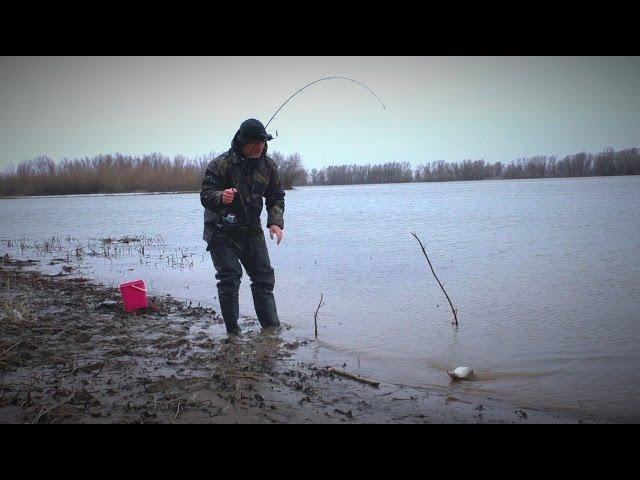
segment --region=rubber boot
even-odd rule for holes
[[[280,326],[280,323],[276,307],[275,299],[273,293],[259,292],[255,289],[252,288],[252,294],[256,313],[259,321],[262,327],[276,327]]]
[[[235,296],[230,298],[220,298],[220,303],[221,311],[225,324],[228,335],[229,334],[241,335],[241,331],[238,324],[239,312],[238,296]]]

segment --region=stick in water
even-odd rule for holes
[[[445,295],[451,307],[454,317],[454,322],[451,323],[458,327],[457,313],[457,309],[454,308],[450,299],[442,284],[436,275],[431,263],[429,259],[424,246],[416,234],[414,232],[410,233],[416,238],[429,265],[433,274]]]
[[[339,370],[334,367],[329,367],[328,370],[333,373],[350,378],[374,386],[378,387],[380,382],[368,379],[364,377],[340,370]]]
[[[323,300],[323,295],[321,292],[321,298],[318,306],[314,314],[315,335],[315,339],[316,338],[318,337],[317,322],[317,317],[320,307],[324,305],[322,302]]]

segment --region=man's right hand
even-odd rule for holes
[[[222,196],[222,200],[223,204],[229,204],[233,202],[234,196],[237,191],[235,188],[231,188],[224,190]]]

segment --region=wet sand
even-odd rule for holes
[[[382,383],[376,387],[337,375],[315,361],[320,346],[312,339],[294,337],[287,325],[277,331],[262,331],[256,319],[246,318],[241,321],[242,338],[227,338],[221,318],[211,309],[196,306],[168,297],[150,297],[148,309],[125,313],[119,290],[66,274],[46,275],[37,271],[37,261],[14,260],[5,255],[0,262],[0,423],[587,423],[595,420],[510,406],[497,401],[453,397],[444,392]]]

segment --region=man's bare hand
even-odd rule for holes
[[[233,202],[234,196],[237,191],[235,188],[231,188],[224,190],[222,196],[222,202],[225,204],[229,204]]]
[[[281,243],[283,236],[283,230],[277,225],[271,225],[269,228],[270,234],[270,238],[273,239],[273,237],[274,233],[277,237],[277,243],[275,244],[279,245]]]

